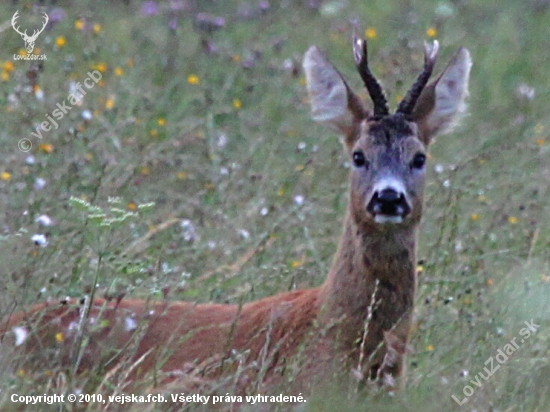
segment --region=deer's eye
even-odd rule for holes
[[[360,150],[354,151],[352,157],[354,166],[358,168],[363,167],[368,167],[368,163],[363,152]]]
[[[424,167],[426,160],[426,155],[422,153],[417,153],[411,162],[411,168],[420,169],[422,169]]]

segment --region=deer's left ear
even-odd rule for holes
[[[465,111],[466,107],[465,100],[468,94],[468,88],[469,76],[472,63],[469,51],[462,47],[454,56],[442,74],[433,82],[425,88],[418,100],[413,111],[413,119],[418,124],[421,134],[421,138],[426,145],[430,143],[434,135],[446,132],[450,130]]]

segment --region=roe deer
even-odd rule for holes
[[[126,362],[126,378],[135,383],[153,375],[160,380],[193,374],[203,382],[231,381],[236,393],[267,391],[286,382],[294,390],[309,394],[314,387],[332,382],[373,381],[393,387],[403,371],[403,359],[411,324],[416,283],[415,252],[418,227],[422,214],[427,148],[435,134],[449,129],[464,109],[471,63],[469,52],[463,48],[459,49],[441,75],[427,86],[438,52],[438,43],[425,44],[424,68],[394,114],[390,114],[384,92],[368,67],[366,40],[353,39],[353,49],[357,68],[373,103],[372,111],[367,109],[339,73],[315,45],[307,51],[303,60],[313,119],[333,126],[343,134],[346,153],[351,162],[349,202],[337,251],[325,282],[318,288],[286,292],[241,305],[119,299],[71,300],[39,304],[27,311],[14,314],[4,322],[2,349],[23,353],[28,373],[55,359],[58,365],[80,373],[93,369],[113,378],[124,369],[120,365]]]

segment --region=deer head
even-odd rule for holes
[[[350,201],[351,216],[359,228],[390,230],[400,227],[409,227],[418,223],[422,213],[422,202],[425,183],[425,166],[428,146],[436,133],[449,130],[464,109],[471,63],[469,52],[463,48],[459,49],[441,75],[427,85],[436,61],[439,46],[437,40],[431,45],[425,43],[425,57],[423,70],[394,113],[390,113],[382,88],[371,72],[368,65],[366,41],[354,38],[353,49],[357,68],[373,103],[372,110],[367,109],[358,97],[350,89],[346,81],[317,47],[313,46],[305,54],[304,65],[313,117],[316,121],[330,124],[345,135],[344,143],[352,163]]]
[[[35,42],[38,36],[45,28],[49,20],[47,13],[43,13],[44,20],[42,28],[38,30],[34,30],[31,36],[27,35],[26,29],[24,32],[19,31],[19,27],[16,27],[16,22],[18,18],[18,11],[16,11],[12,18],[11,24],[15,31],[20,34],[25,43],[25,47],[29,55],[33,52],[35,46]]]

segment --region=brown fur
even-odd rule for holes
[[[405,343],[409,327],[414,289],[414,240],[397,247],[386,256],[377,252],[369,254],[361,236],[352,236],[356,230],[348,217],[334,265],[324,285],[318,288],[284,293],[242,305],[196,304],[185,302],[148,302],[141,300],[124,299],[119,302],[96,299],[86,318],[82,317],[87,305],[72,300],[39,304],[10,318],[4,330],[8,332],[14,327],[25,327],[30,334],[22,346],[34,357],[31,363],[38,370],[55,355],[62,365],[74,365],[79,348],[75,343],[80,330],[90,338],[77,367],[82,372],[102,365],[108,370],[130,354],[133,362],[145,356],[135,369],[133,376],[140,376],[154,369],[172,372],[183,371],[193,364],[202,364],[201,377],[218,378],[222,375],[235,372],[231,352],[247,350],[247,363],[255,361],[259,364],[247,373],[246,383],[255,382],[260,370],[265,369],[264,382],[278,382],[277,376],[283,375],[285,367],[295,361],[300,363],[299,377],[306,380],[295,385],[305,390],[322,377],[332,376],[337,371],[345,376],[358,366],[361,342],[370,298],[374,291],[376,274],[379,279],[379,304],[373,314],[368,337],[363,346],[364,353],[361,371],[365,376],[376,376],[376,370],[371,372],[373,365],[382,363],[384,350],[378,347],[383,341],[385,332],[393,330]],[[14,344],[11,335],[9,340],[4,339],[3,346]],[[292,357],[299,352],[306,360]],[[392,279],[386,279],[388,271],[393,272]],[[136,322],[128,328],[127,319]],[[313,359],[308,356],[312,351],[317,354]],[[367,269],[366,262],[371,262],[371,270]],[[395,263],[387,263],[391,255]],[[379,354],[367,359],[378,350]],[[400,364],[394,374],[399,374]],[[401,261],[405,255],[408,262]]]

